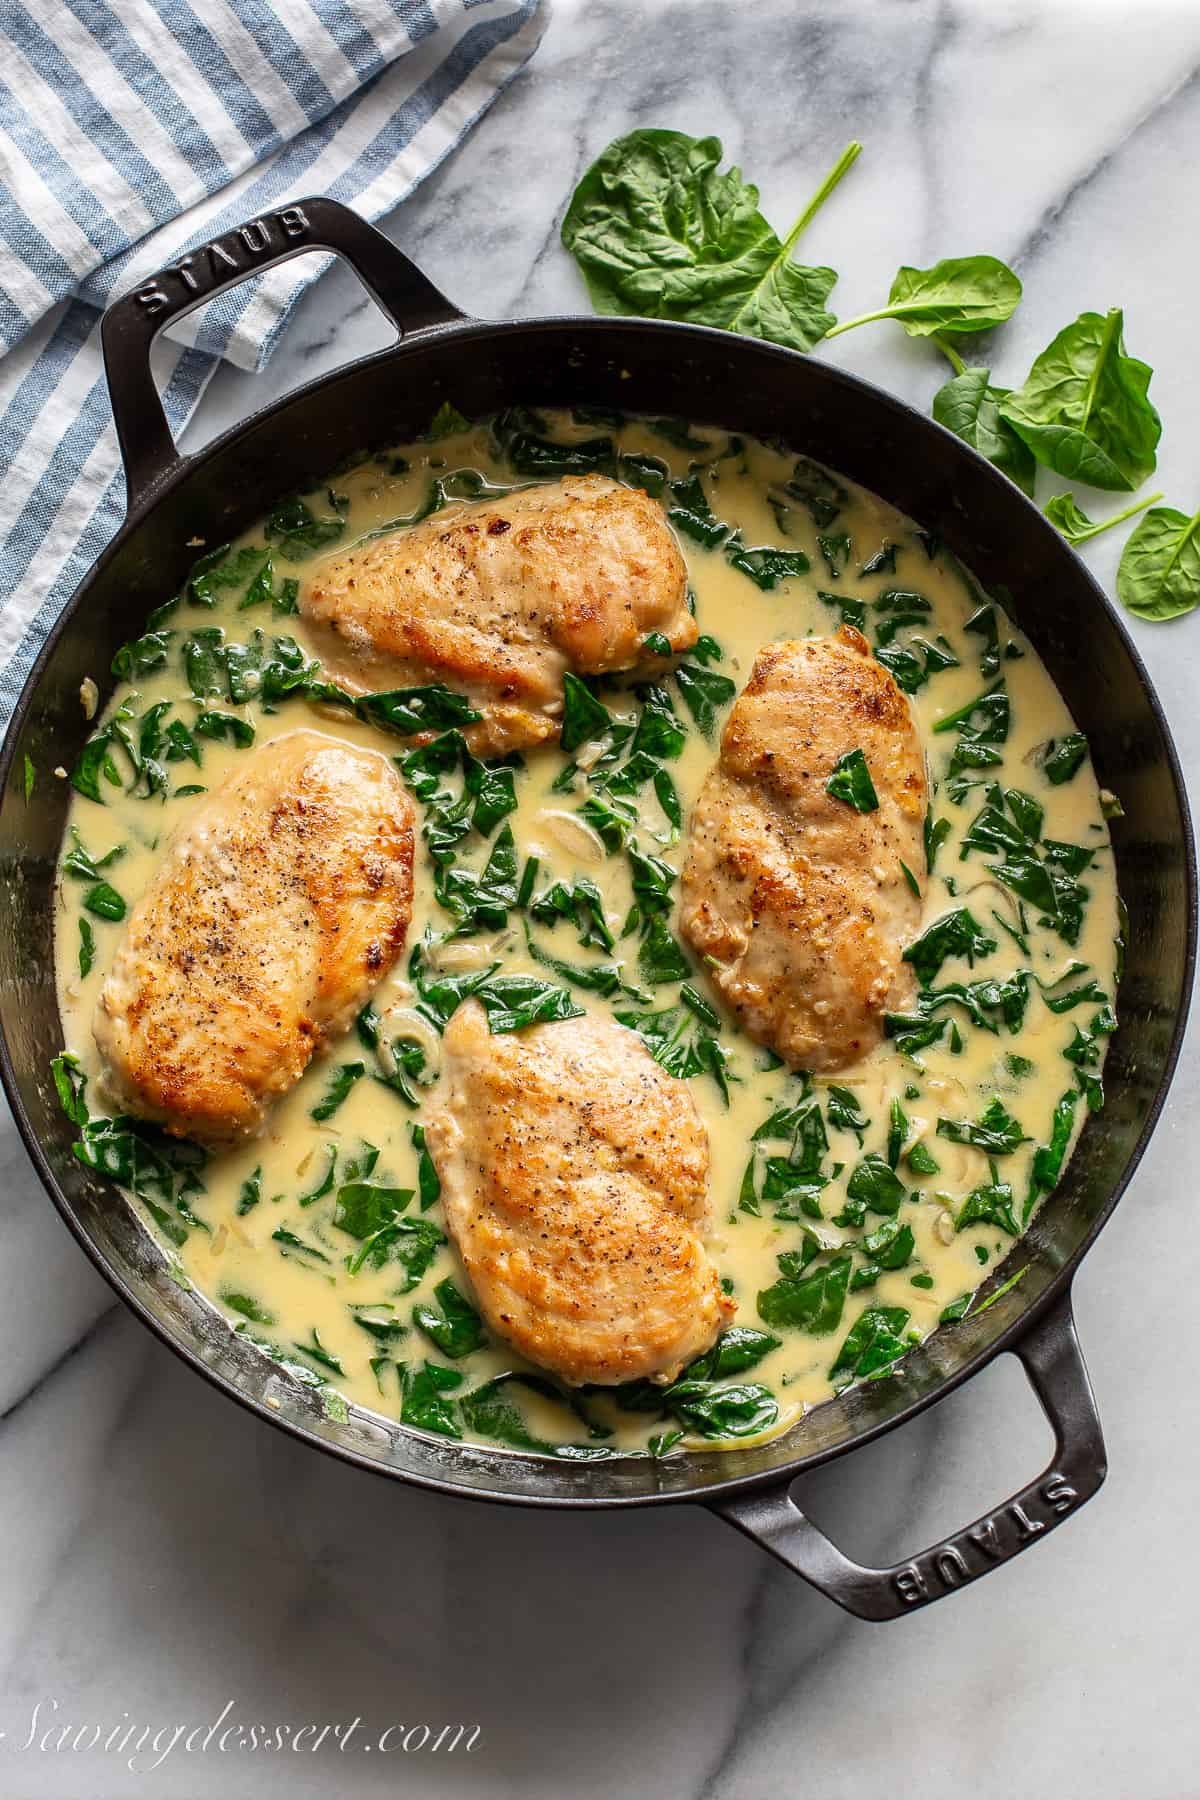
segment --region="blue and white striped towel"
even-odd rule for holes
[[[244,219],[311,193],[330,194],[375,220],[405,198],[456,144],[537,47],[547,0],[6,0],[0,11],[0,732],[6,724],[30,666],[64,602],[121,522],[123,483],[98,348],[99,309],[142,277]],[[220,357],[254,370],[268,358],[301,291],[320,275],[325,259],[305,258],[269,273],[181,320],[155,350],[155,367],[169,420],[177,434],[185,427]]]

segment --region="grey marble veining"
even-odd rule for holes
[[[434,1500],[317,1458],[222,1400],[113,1305],[38,1190],[11,1131],[0,1134],[0,1794],[28,1797],[428,1795],[656,1795],[683,1800],[920,1793],[925,1800],[1024,1793],[1169,1800],[1200,1794],[1193,1618],[1200,1596],[1192,1520],[1200,1460],[1192,1425],[1197,1060],[1193,1042],[1142,1172],[1076,1281],[1077,1314],[1109,1440],[1111,1473],[1102,1495],[1049,1542],[942,1605],[888,1628],[850,1621],[720,1522],[697,1509],[582,1519]],[[1126,306],[1129,347],[1152,362],[1165,428],[1159,483],[1179,506],[1200,504],[1200,380],[1194,333],[1200,164],[1200,11],[1188,0],[1139,5],[995,0],[560,0],[531,67],[387,228],[457,303],[486,317],[577,309],[586,303],[556,228],[574,179],[607,139],[637,122],[716,132],[762,187],[767,215],[784,228],[849,137],[865,140],[863,159],[804,241],[804,257],[840,268],[836,307],[844,317],[878,300],[898,263],[985,249],[1014,261],[1026,283],[1025,305],[993,347],[998,374],[1015,380],[1058,327],[1084,307]],[[907,1428],[810,1479],[803,1499],[852,1552],[897,1557],[972,1517],[1042,1466],[1049,1436],[1015,1364],[1005,1362]],[[334,270],[306,300],[268,372],[215,378],[185,449],[298,383],[387,341],[381,320],[346,271]],[[241,1721],[365,1724],[346,1751],[171,1754],[164,1760],[22,1749],[36,1705],[40,1721],[203,1725],[232,1700]],[[1134,628],[1191,772],[1200,771],[1200,623]],[[936,353],[880,323],[821,351],[922,406],[944,377]],[[387,1723],[478,1721],[476,1749],[442,1758],[365,1750]],[[1119,546],[1102,539],[1089,560],[1110,583]]]

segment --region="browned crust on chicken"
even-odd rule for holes
[[[425,1121],[426,1140],[440,1177],[447,1222],[488,1325],[525,1357],[572,1383],[614,1384],[640,1378],[666,1382],[709,1346],[734,1312],[698,1234],[707,1226],[708,1138],[687,1086],[660,1069],[634,1034],[604,1017],[587,1017],[492,1037],[481,1006],[471,1001],[456,1012],[445,1033],[443,1074]]]
[[[920,886],[926,874],[922,830],[928,792],[922,746],[908,701],[858,631],[845,625],[831,638],[780,642],[765,646],[726,724],[717,765],[705,782],[690,823],[689,851],[681,885],[681,930],[746,1030],[794,1066],[827,1072],[844,1069],[870,1052],[881,1039],[884,1013],[902,1006],[912,993],[911,974],[900,955],[917,928],[922,906],[903,873],[903,862]],[[828,793],[827,784],[839,757],[855,748],[863,750],[879,801],[877,810],[862,813]]]
[[[297,1081],[316,1052],[347,1026],[403,950],[412,903],[413,810],[398,774],[384,756],[302,729],[261,747],[191,816],[130,918],[98,1003],[93,1030],[105,1064],[105,1085],[118,1106],[174,1132],[217,1146],[256,1131],[271,1104]]]
[[[439,680],[470,697],[484,717],[465,733],[476,754],[495,755],[558,737],[564,671],[588,675],[634,670],[647,673],[665,664],[643,648],[648,633],[663,633],[676,653],[695,644],[698,629],[687,607],[686,567],[662,508],[643,492],[591,474],[535,486],[498,500],[476,502],[434,516],[409,530],[390,533],[323,561],[301,595],[301,610],[327,672],[355,694]]]

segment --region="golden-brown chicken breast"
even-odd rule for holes
[[[324,561],[301,594],[301,609],[326,669],[337,682],[356,694],[440,680],[471,698],[484,717],[466,733],[476,754],[496,755],[558,736],[564,671],[593,674],[663,666],[643,649],[648,633],[662,633],[676,652],[695,644],[698,629],[687,607],[686,566],[661,507],[643,492],[593,475],[564,479],[435,515],[410,530],[389,533]]]
[[[927,784],[922,746],[908,702],[859,632],[845,625],[831,638],[773,643],[764,648],[726,723],[717,764],[705,782],[690,822],[689,850],[681,884],[681,930],[747,1031],[794,1066],[827,1073],[847,1068],[879,1043],[884,1011],[898,1009],[911,995],[911,972],[900,953],[918,927],[922,903],[903,872],[905,864],[920,888],[925,878],[923,831]],[[878,804],[865,812],[827,790],[836,763],[855,749],[863,753]]]
[[[473,1000],[456,1011],[445,1033],[443,1072],[425,1123],[426,1140],[440,1176],[447,1221],[487,1324],[524,1356],[572,1383],[614,1384],[639,1377],[666,1382],[709,1346],[733,1311],[700,1238],[707,1225],[708,1138],[687,1087],[657,1066],[634,1033],[600,1016],[536,1026],[518,1034],[490,1035],[483,1009]]]
[[[272,1103],[298,1080],[316,1051],[347,1026],[402,950],[412,901],[413,813],[406,791],[388,758],[308,730],[297,730],[260,748],[191,816],[132,915],[98,1001],[93,1030],[105,1064],[105,1085],[121,1109],[160,1123],[173,1133],[218,1146],[255,1131]]]

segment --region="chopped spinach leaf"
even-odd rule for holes
[[[802,1276],[785,1273],[770,1287],[760,1292],[757,1298],[757,1313],[764,1323],[774,1327],[794,1327],[820,1336],[836,1330],[840,1322],[849,1282],[851,1257],[841,1256]]]
[[[455,1439],[461,1438],[462,1433],[456,1419],[454,1404],[445,1397],[462,1383],[463,1377],[460,1372],[427,1362],[420,1369],[404,1368],[402,1382],[401,1423]]]
[[[323,1099],[310,1110],[310,1117],[320,1123],[332,1116],[348,1096],[355,1083],[366,1072],[363,1063],[343,1064],[333,1072]]]
[[[461,1293],[452,1279],[447,1277],[435,1286],[434,1295],[439,1307],[418,1304],[413,1310],[413,1320],[446,1356],[456,1360],[472,1353],[483,1345],[485,1337],[481,1318],[475,1308]]]
[[[279,504],[270,515],[264,528],[264,534],[269,543],[277,545],[281,554],[290,562],[299,562],[339,540],[345,531],[345,519],[340,512],[317,515],[303,497],[295,496]]]
[[[877,1153],[871,1151],[860,1161],[848,1181],[846,1191],[850,1200],[862,1203],[870,1210],[887,1215],[895,1215],[907,1192],[887,1161]]]
[[[958,908],[931,924],[922,935],[904,950],[902,959],[912,964],[922,988],[930,986],[946,960],[952,957],[964,957],[972,967],[977,957],[985,957],[995,951],[998,943],[983,931],[968,908]]]
[[[858,747],[839,756],[826,783],[826,791],[834,798],[844,802],[860,813],[870,812],[878,809],[878,798],[863,751]]]
[[[564,704],[560,742],[563,751],[569,755],[590,739],[602,737],[612,724],[612,715],[595,697],[585,683],[568,670],[563,675]]]
[[[1009,1154],[1029,1139],[1017,1120],[1010,1115],[998,1096],[990,1101],[977,1122],[940,1118],[936,1127],[939,1136],[961,1144],[969,1144],[992,1156]]]
[[[672,672],[681,696],[701,732],[707,737],[711,737],[715,727],[718,711],[732,699],[736,691],[736,683],[729,678],[695,663],[680,662]]]
[[[1070,733],[1060,738],[1049,740],[1042,750],[1039,759],[1040,768],[1045,778],[1053,785],[1062,785],[1071,780],[1088,757],[1088,747],[1086,737],[1079,733]]]
[[[684,1378],[666,1390],[663,1397],[670,1410],[686,1429],[707,1439],[741,1438],[756,1435],[769,1428],[778,1420],[778,1404],[770,1390],[759,1384],[718,1384]]]
[[[1010,1184],[994,1179],[977,1187],[966,1198],[955,1219],[956,1230],[961,1231],[972,1224],[990,1224],[996,1226],[1015,1238],[1020,1231],[1013,1213],[1013,1192]]]
[[[906,1309],[897,1307],[865,1309],[848,1333],[829,1372],[832,1378],[844,1374],[852,1381],[880,1373],[889,1368],[910,1346],[898,1335],[904,1330],[910,1315]]]

